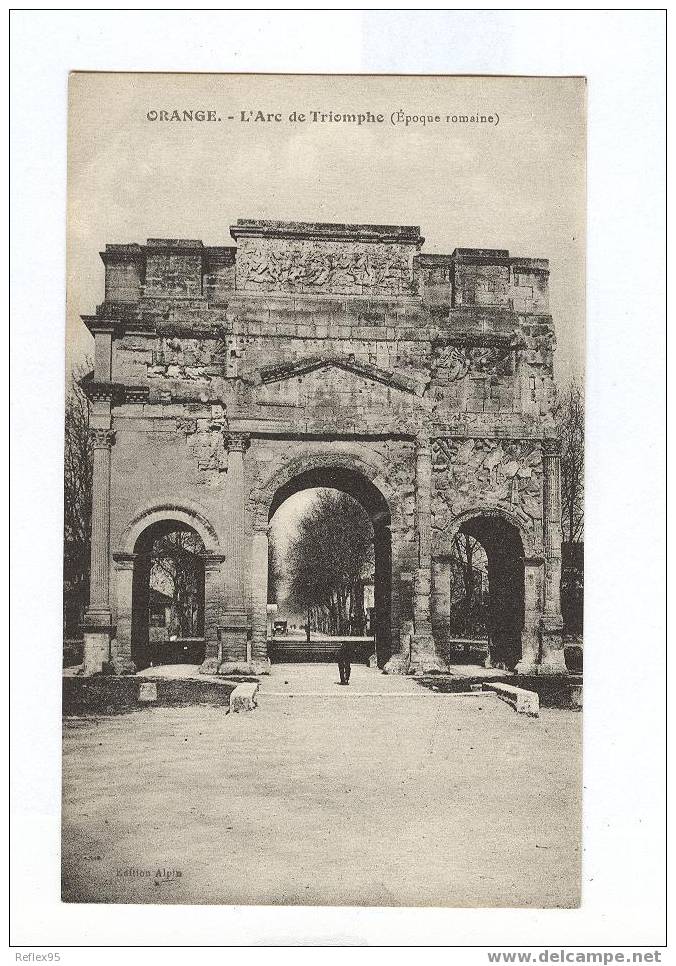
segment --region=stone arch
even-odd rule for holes
[[[171,521],[183,524],[194,529],[201,539],[208,554],[217,554],[220,549],[219,539],[215,529],[209,521],[200,507],[190,501],[183,501],[179,503],[148,504],[137,512],[126,526],[120,538],[117,554],[133,554],[138,539],[145,530],[156,523]]]
[[[254,527],[263,528],[287,498],[303,489],[326,487],[338,489],[349,494],[363,506],[372,521],[375,559],[375,648],[378,665],[383,667],[392,654],[392,641],[397,640],[399,597],[397,583],[393,578],[393,564],[391,524],[399,515],[399,502],[396,492],[387,479],[384,461],[354,452],[353,451],[308,451],[290,460],[277,463],[254,494]]]
[[[388,479],[385,462],[374,456],[350,452],[329,451],[307,452],[283,463],[279,462],[267,475],[253,495],[258,520],[268,522],[276,495],[296,479],[312,472],[329,472],[333,470],[356,474],[366,480],[381,496],[389,511],[389,519],[387,525],[399,517],[400,508],[398,495]]]
[[[520,537],[525,557],[532,557],[536,555],[536,541],[534,533],[533,521],[524,513],[516,508],[508,509],[498,504],[485,503],[472,506],[454,517],[443,531],[435,531],[433,542],[433,553],[435,557],[441,558],[450,556],[454,538],[464,524],[475,518],[484,518],[497,517],[514,527]]]
[[[460,638],[466,636],[468,629],[457,628],[449,633],[451,610],[452,543],[459,532],[479,541],[487,556],[488,598],[485,620],[488,639],[487,666],[501,666],[513,670],[529,646],[532,622],[526,598],[526,569],[535,564],[532,521],[524,513],[493,504],[480,504],[468,508],[454,518],[444,532],[438,535],[433,549],[434,599],[433,625],[436,639],[443,652],[449,647],[448,660],[452,660],[451,640],[461,631]]]

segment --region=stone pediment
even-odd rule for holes
[[[336,368],[372,381],[391,386],[406,392],[421,394],[417,380],[402,373],[383,369],[373,364],[339,356],[322,356],[309,358],[293,362],[287,362],[262,368],[259,373],[261,383],[266,385],[301,376],[320,369]]]
[[[420,405],[423,387],[412,378],[403,374],[385,371],[373,365],[340,358],[317,358],[268,367],[260,371],[256,397],[258,404],[264,406],[280,406],[301,409],[308,413],[333,411],[338,419],[342,413],[354,410],[410,413]]]

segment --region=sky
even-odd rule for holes
[[[142,242],[151,237],[200,238],[206,245],[231,245],[229,227],[239,218],[419,225],[426,240],[425,253],[451,253],[455,247],[505,248],[515,255],[550,259],[550,297],[558,341],[555,365],[559,383],[582,378],[584,368],[585,84],[581,78],[524,78],[353,76],[132,74],[71,74],[69,124],[69,172],[67,370],[92,351],[92,340],[80,319],[103,300],[103,266],[98,254],[107,243]],[[289,122],[291,111],[310,116],[310,111],[382,114],[386,122],[361,124]],[[211,109],[221,122],[164,122],[148,120],[148,112]],[[498,117],[497,123],[478,125],[445,124],[445,116],[476,113]],[[399,110],[408,116],[440,116],[443,122],[391,124],[390,117]],[[240,110],[282,115],[281,122],[239,122]]]

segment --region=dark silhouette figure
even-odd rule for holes
[[[350,643],[344,640],[340,646],[338,654],[338,665],[340,676],[340,681],[341,685],[349,685],[349,681],[351,672],[351,660],[352,656]]]

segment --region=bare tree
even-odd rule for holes
[[[93,456],[92,447],[89,431],[89,409],[88,402],[79,384],[83,375],[91,370],[91,362],[87,360],[73,370],[66,396],[65,417],[64,486],[64,559],[63,582],[63,620],[65,637],[79,637],[79,628],[82,622],[89,597],[89,582]]]
[[[582,390],[578,384],[572,382],[561,396],[555,412],[555,416],[560,434],[562,447],[561,458],[561,486],[563,539],[565,543],[577,543],[584,540],[584,398]]]
[[[450,614],[451,633],[465,637],[473,637],[484,633],[486,622],[486,604],[483,593],[483,582],[487,564],[486,552],[480,542],[473,537],[460,531],[453,540],[451,563]]]

